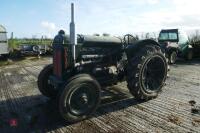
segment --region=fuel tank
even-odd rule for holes
[[[117,37],[105,36],[100,36],[84,35],[79,35],[78,38],[78,43],[82,44],[84,48],[85,47],[96,47],[101,46],[99,47],[106,46],[104,47],[109,46],[118,45],[122,45],[122,39]]]

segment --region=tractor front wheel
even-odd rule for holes
[[[101,89],[99,83],[93,78],[90,75],[86,74],[79,74],[77,77],[77,75],[68,80],[61,91],[58,96],[59,108],[60,113],[63,118],[68,122],[72,123],[77,122],[83,120],[87,118],[95,111],[98,106],[100,102],[100,91]]]
[[[148,100],[156,97],[163,86],[165,82],[167,75],[167,64],[166,60],[159,47],[151,45],[148,45],[143,48],[137,53],[136,57],[132,57],[128,62],[127,77],[128,88],[135,98],[139,100]]]
[[[53,65],[51,64],[49,65],[48,65],[45,67],[44,68],[40,73],[38,77],[38,81],[37,84],[38,82],[38,87],[41,93],[45,96],[53,99],[56,98],[57,94],[57,92],[51,84],[49,84],[49,76],[53,74]]]

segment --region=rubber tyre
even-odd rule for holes
[[[193,56],[193,51],[192,50],[188,50],[187,57],[186,55],[186,60],[189,60],[187,61],[192,60]]]
[[[2,55],[3,59],[7,60],[9,58],[9,54],[4,54]]]
[[[177,52],[176,51],[172,51],[171,53],[170,51],[169,58],[169,63],[171,64],[175,64],[175,63],[177,59]]]
[[[48,83],[49,76],[53,74],[53,65],[51,64],[44,67],[44,68],[40,73],[38,77],[38,81],[37,84],[38,82],[38,87],[41,93],[45,96],[49,98],[53,99],[57,97],[58,91],[55,90],[53,86]]]
[[[76,75],[67,81],[65,85],[64,85],[62,89],[59,93],[58,97],[59,111],[63,119],[70,123],[74,123],[86,119],[92,115],[96,110],[98,106],[100,103],[100,97],[101,88],[98,82],[88,74],[79,74],[77,75]],[[91,107],[87,111],[82,114],[76,114],[71,111],[73,107],[72,106],[72,97],[76,91],[82,87],[86,86],[84,85],[89,86],[94,90],[95,94],[93,95],[95,99],[93,100],[92,101],[93,102],[94,102]],[[91,99],[90,101],[91,103]]]
[[[157,46],[152,45],[148,45],[143,48],[138,52],[136,57],[132,57],[132,58],[128,60],[127,75],[127,85],[129,90],[134,97],[138,100],[142,100],[146,101],[157,97],[163,86],[164,86],[167,75],[167,64],[166,59],[162,53],[161,52],[160,48]],[[160,80],[159,85],[155,90],[148,92],[150,91],[145,91],[148,89],[142,84],[144,83],[142,79],[144,71],[144,69],[148,64],[148,62],[153,61],[151,60],[155,58],[155,59],[159,59],[159,61],[163,64],[159,66],[159,64],[153,64],[155,67],[156,65],[163,68],[160,69],[163,71],[159,72],[158,78],[159,76]]]
[[[8,55],[4,54],[0,55],[0,60],[6,61],[7,59],[8,61]]]

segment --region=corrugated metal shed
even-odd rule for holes
[[[0,33],[6,33],[6,28],[1,25],[0,26]]]

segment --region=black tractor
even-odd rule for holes
[[[110,85],[126,81],[131,94],[137,99],[146,101],[157,97],[165,82],[167,73],[167,63],[165,58],[158,43],[152,40],[148,40],[134,41],[134,37],[129,34],[125,35],[123,38],[107,36],[93,36],[79,35],[75,38],[75,33],[73,19],[72,17],[72,23],[70,25],[70,38],[66,37],[65,33],[61,30],[54,40],[53,45],[53,64],[48,65],[40,72],[38,79],[38,87],[42,94],[52,99],[57,98],[59,106],[59,112],[64,119],[69,122],[76,122],[88,118],[97,108],[100,103],[102,86]],[[73,16],[73,7],[72,9],[72,15]]]

